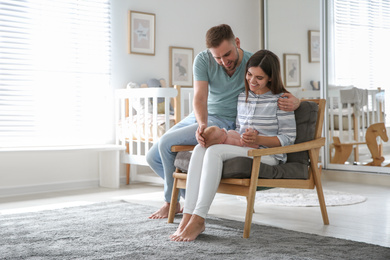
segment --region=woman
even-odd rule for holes
[[[281,79],[280,64],[278,57],[273,53],[267,50],[260,50],[249,59],[246,65],[246,71],[245,92],[241,93],[238,98],[236,129],[242,136],[242,142],[248,146],[256,145],[260,148],[283,146],[295,143],[296,129],[294,112],[287,112],[279,109],[277,103],[279,98],[287,91],[284,86]],[[221,178],[223,162],[228,159],[240,156],[247,156],[247,151],[254,148],[222,144],[213,145],[207,148],[207,142],[205,146],[197,145],[194,150],[189,166],[186,191],[186,197],[182,220],[177,230],[170,238],[174,241],[192,241],[205,230],[205,218],[216,193]],[[273,165],[286,162],[286,154],[262,156],[262,163]],[[257,131],[245,131],[251,128]]]

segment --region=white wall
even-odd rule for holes
[[[112,11],[113,44],[112,83],[113,88],[123,88],[130,81],[140,84],[151,78],[163,78],[169,83],[169,46],[185,47],[194,49],[194,55],[205,49],[205,33],[211,27],[223,23],[230,24],[236,36],[240,38],[242,48],[253,52],[258,50],[260,45],[260,37],[259,33],[260,27],[260,7],[259,0],[246,0],[245,4],[238,0],[201,0],[193,1],[171,0],[144,0],[140,1],[122,0],[114,0]],[[156,47],[155,56],[127,54],[127,43],[128,31],[127,18],[129,10],[151,13],[156,15]]]
[[[277,54],[281,61],[282,73],[284,73],[283,62],[283,54],[286,53],[301,54],[301,86],[299,89],[311,89],[310,80],[319,81],[321,73],[320,63],[309,63],[308,42],[308,30],[320,30],[320,0],[268,0],[267,16],[268,32],[268,49]],[[296,91],[298,88],[290,88],[289,91]]]
[[[259,49],[260,43],[260,7],[259,0],[246,0],[245,4],[239,0],[200,0],[194,1],[162,0],[112,0],[112,89],[123,88],[130,81],[143,83],[150,78],[164,78],[169,82],[169,46],[174,46],[194,48],[194,55],[205,48],[205,34],[208,28],[222,23],[226,23],[231,25],[237,37],[241,39],[241,48],[254,52]],[[98,185],[98,152],[88,151],[54,151],[50,152],[0,152],[0,195],[12,195],[17,193],[32,192],[96,186]],[[127,54],[127,16],[129,10],[152,13],[156,14],[156,56]]]
[[[48,191],[64,190],[88,187],[96,187],[98,184],[98,152],[86,151],[38,151],[34,152],[0,152],[0,197],[4,196],[33,193]]]

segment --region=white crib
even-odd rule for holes
[[[126,147],[125,151],[121,152],[120,161],[126,165],[126,183],[129,184],[131,176],[131,181],[158,182],[163,181],[156,175],[152,175],[138,174],[137,167],[139,165],[147,166],[146,155],[153,144],[156,141],[168,130],[192,111],[192,106],[193,88],[182,88],[178,85],[173,88],[142,88],[124,89],[116,90],[115,95],[116,135],[116,143]],[[173,106],[170,104],[173,98]],[[170,109],[172,106],[174,111]]]

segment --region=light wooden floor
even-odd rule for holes
[[[324,226],[322,220],[319,207],[289,207],[256,205],[253,222],[265,225],[269,225],[286,229],[358,241],[390,247],[390,187],[352,183],[323,180],[324,189],[347,192],[366,196],[367,200],[363,203],[346,206],[328,207],[330,226]],[[119,189],[96,188],[92,189],[50,193],[4,198],[0,198],[0,214],[10,214],[20,212],[28,212],[46,209],[53,209],[66,206],[82,205],[97,202],[115,200],[125,200],[131,202],[154,206],[158,209],[162,204],[163,188],[160,184],[142,183],[137,183],[128,186],[124,185]],[[245,215],[246,203],[234,196],[218,194],[210,210],[211,215],[242,221]]]

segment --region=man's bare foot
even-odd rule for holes
[[[150,216],[149,215],[149,219],[159,219],[168,218],[170,203],[166,202],[165,202],[163,206],[158,210],[155,212]],[[180,207],[180,203],[178,202],[177,201],[176,210],[175,214],[181,213],[182,211],[182,209]]]
[[[197,215],[192,215],[192,216],[189,222],[183,231],[178,235],[173,238],[170,239],[173,241],[181,241],[186,242],[195,240],[199,234],[201,234],[205,229],[205,219]]]
[[[192,214],[188,214],[187,213],[183,214],[183,217],[177,229],[174,234],[170,235],[171,240],[174,239],[181,234],[187,225],[190,220],[192,216]]]

